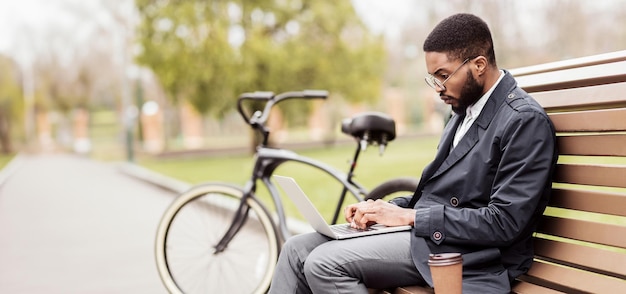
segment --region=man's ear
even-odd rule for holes
[[[472,66],[472,70],[474,70],[476,72],[477,76],[482,76],[485,72],[487,68],[488,64],[488,63],[487,59],[483,56],[479,56],[475,58]]]

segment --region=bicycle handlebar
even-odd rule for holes
[[[250,124],[250,121],[243,108],[243,101],[248,100],[263,100],[267,101],[273,98],[274,97],[274,93],[273,92],[265,91],[256,91],[258,92],[245,93],[241,94],[238,99],[237,104],[237,109],[240,114],[244,120],[247,124]]]
[[[272,92],[261,91],[246,93],[239,96],[237,104],[237,109],[240,114],[246,123],[254,127],[263,126],[268,118],[272,106],[282,101],[295,98],[314,99],[326,99],[328,95],[328,91],[324,90],[304,90],[302,91],[293,91],[281,93],[276,95]],[[254,112],[251,116],[247,116],[243,108],[243,101],[250,100],[267,101],[263,110]]]

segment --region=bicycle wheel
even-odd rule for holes
[[[250,207],[247,220],[239,231],[230,242],[224,251],[215,254],[215,246],[222,238],[232,221],[243,194],[242,189],[223,184],[204,184],[192,188],[178,197],[166,211],[158,227],[155,250],[158,272],[166,288],[172,293],[265,293],[269,286],[278,256],[278,245],[275,228],[272,219],[266,209],[253,197],[248,198],[247,203]]]
[[[383,183],[371,190],[371,192],[367,195],[366,199],[378,200],[376,199],[390,200],[395,197],[402,196],[408,196],[413,195],[418,185],[418,180],[413,178],[405,177],[390,180]]]

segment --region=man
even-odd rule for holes
[[[425,82],[439,93],[442,100],[451,106],[454,113],[444,130],[434,161],[424,169],[418,188],[412,197],[395,198],[389,203],[380,200],[364,202],[348,206],[345,210],[346,220],[356,227],[363,228],[375,222],[392,226],[409,224],[414,227],[410,231],[335,241],[316,233],[296,236],[288,240],[282,250],[270,293],[367,293],[366,288],[383,288],[414,284],[433,285],[427,262],[430,253],[459,252],[463,257],[463,293],[509,293],[512,280],[528,270],[532,262],[533,253],[531,236],[538,219],[545,209],[551,189],[551,178],[557,158],[554,128],[540,105],[518,86],[511,74],[497,67],[490,30],[480,18],[469,14],[458,14],[445,19],[436,26],[423,45],[428,73]]]

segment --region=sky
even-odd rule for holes
[[[403,24],[409,21],[411,17],[415,18],[415,12],[412,3],[416,0],[387,0],[383,1],[379,0],[352,0],[355,10],[362,18],[366,25],[375,33],[383,33],[390,38],[395,38],[399,36]]]
[[[48,32],[59,31],[79,32],[81,31],[74,17],[68,17],[72,14],[66,10],[65,5],[60,5],[64,2],[69,2],[80,3],[79,1],[73,0],[0,0],[0,53],[7,53],[13,56],[20,61],[29,59],[33,47],[46,48],[46,46],[55,46],[55,44],[41,44],[43,38],[38,37]],[[79,5],[87,11],[91,11],[95,12],[96,6],[96,2],[90,1],[85,1]],[[81,37],[77,34],[76,38]]]
[[[22,34],[29,31],[40,32],[51,26],[68,26],[67,20],[64,16],[67,14],[58,3],[67,1],[63,0],[54,0],[50,1],[42,0],[21,0],[17,1],[11,0],[0,0],[0,37],[0,48],[4,50],[9,47],[11,47],[13,42]]]

